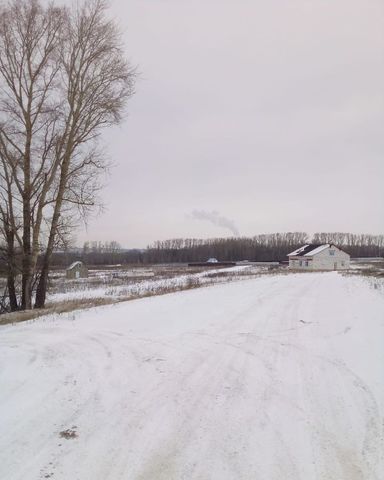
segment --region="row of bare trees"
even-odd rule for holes
[[[261,234],[251,238],[243,237],[218,238],[206,240],[198,239],[179,239],[159,241],[148,247],[147,252],[148,263],[163,263],[178,261],[183,262],[204,261],[211,257],[215,257],[222,261],[241,260],[265,261],[282,259],[287,252],[294,249],[307,242],[308,236],[305,232],[290,232],[284,233]]]
[[[88,241],[84,242],[82,254],[86,255],[93,253],[116,253],[121,251],[122,249],[121,245],[117,241],[114,240],[110,241]]]
[[[106,3],[102,0],[91,0],[72,8],[43,4],[38,0],[13,0],[0,6],[0,234],[1,256],[6,265],[9,306],[11,310],[45,306],[48,274],[54,249],[66,243],[75,223],[97,203],[102,174],[108,166],[97,141],[104,127],[119,123],[127,100],[133,93],[135,73],[124,58],[119,33],[114,23],[106,18]]]
[[[332,243],[340,247],[344,247],[355,256],[364,256],[364,252],[366,252],[366,256],[381,256],[384,248],[384,235],[359,234],[336,232],[330,233],[315,233],[311,242],[320,244],[327,243]]]
[[[161,263],[204,261],[211,257],[215,257],[220,260],[235,261],[245,260],[258,261],[287,261],[286,254],[306,243],[334,243],[354,257],[384,257],[384,235],[377,235],[342,233],[315,233],[311,240],[305,232],[294,232],[292,233],[282,233],[264,234],[253,237],[240,237],[205,239],[173,239],[157,241],[146,249],[124,249],[115,241],[103,242],[97,241],[85,242],[83,249],[68,249],[54,252],[52,262],[54,266],[62,268],[67,266],[75,260],[83,260],[86,264],[102,266],[116,264],[144,265],[148,264]]]
[[[150,263],[205,261],[210,257],[215,257],[223,261],[237,261],[241,260],[260,261],[282,261],[287,260],[286,255],[290,252],[306,243],[333,243],[342,248],[353,257],[380,257],[384,255],[384,235],[377,235],[342,233],[316,233],[311,240],[306,232],[294,232],[292,233],[276,233],[260,235],[251,238],[243,237],[235,237],[204,240],[200,239],[174,239],[156,242],[149,246],[143,257],[145,262]]]

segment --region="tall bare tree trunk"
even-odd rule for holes
[[[17,294],[15,282],[15,271],[12,265],[8,265],[7,268],[7,286],[8,290],[9,302],[10,309],[12,312],[18,310],[19,308],[17,297]]]
[[[60,214],[60,210],[56,206],[52,222],[48,242],[45,252],[43,256],[42,264],[38,283],[36,291],[35,304],[35,308],[44,308],[45,306],[47,290],[48,282],[48,277],[54,245],[55,241],[56,233],[59,221]]]
[[[36,291],[35,304],[35,308],[44,308],[45,306],[47,289],[48,285],[48,277],[50,265],[50,255],[47,255],[48,251],[44,255],[39,280]]]
[[[67,178],[72,150],[72,140],[70,140],[67,145],[67,153],[64,158],[62,165],[60,176],[60,181],[53,214],[51,222],[49,236],[47,246],[43,258],[39,281],[37,287],[35,301],[35,308],[44,308],[45,306],[48,281],[48,277],[51,260],[59,225],[60,215],[65,191],[67,184]]]
[[[9,273],[7,277],[7,284],[9,299],[10,305],[10,309],[13,313],[13,311],[17,311],[19,308],[17,300],[16,288],[15,283],[15,278],[13,274]]]
[[[14,234],[11,230],[7,232],[6,236],[7,244],[7,282],[9,301],[11,311],[15,311],[19,309],[15,282],[16,274],[15,257],[14,238]]]
[[[32,281],[33,277],[32,266],[32,259],[30,231],[30,210],[28,207],[29,202],[25,202],[27,205],[24,206],[23,213],[24,217],[23,228],[23,249],[22,272],[22,290],[21,307],[23,310],[32,308]]]
[[[31,163],[30,159],[31,143],[32,129],[30,123],[30,112],[26,117],[26,128],[27,136],[25,148],[25,152],[23,165],[24,181],[23,204],[23,251],[22,274],[22,291],[21,308],[24,310],[32,308],[32,285],[33,273],[32,256],[31,233],[31,218],[32,214],[31,209]],[[28,111],[31,107],[31,98],[28,103]]]

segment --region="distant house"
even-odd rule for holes
[[[74,261],[66,270],[66,278],[68,279],[72,279],[87,278],[88,276],[88,270],[87,268],[82,261]]]
[[[289,268],[299,270],[341,270],[348,269],[350,264],[350,256],[339,248],[332,244],[307,244],[288,254],[289,262]]]
[[[207,261],[207,263],[218,263],[218,260],[215,258],[209,258]]]

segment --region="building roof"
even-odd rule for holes
[[[288,254],[287,256],[310,256],[315,255],[328,248],[333,244],[307,244]]]
[[[84,263],[80,261],[76,261],[72,263],[67,269],[68,270],[70,270],[76,267],[77,266],[82,266],[83,264]]]

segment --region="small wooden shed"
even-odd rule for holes
[[[68,279],[72,279],[87,278],[88,276],[88,270],[84,263],[81,261],[74,261],[66,270],[66,278]]]

